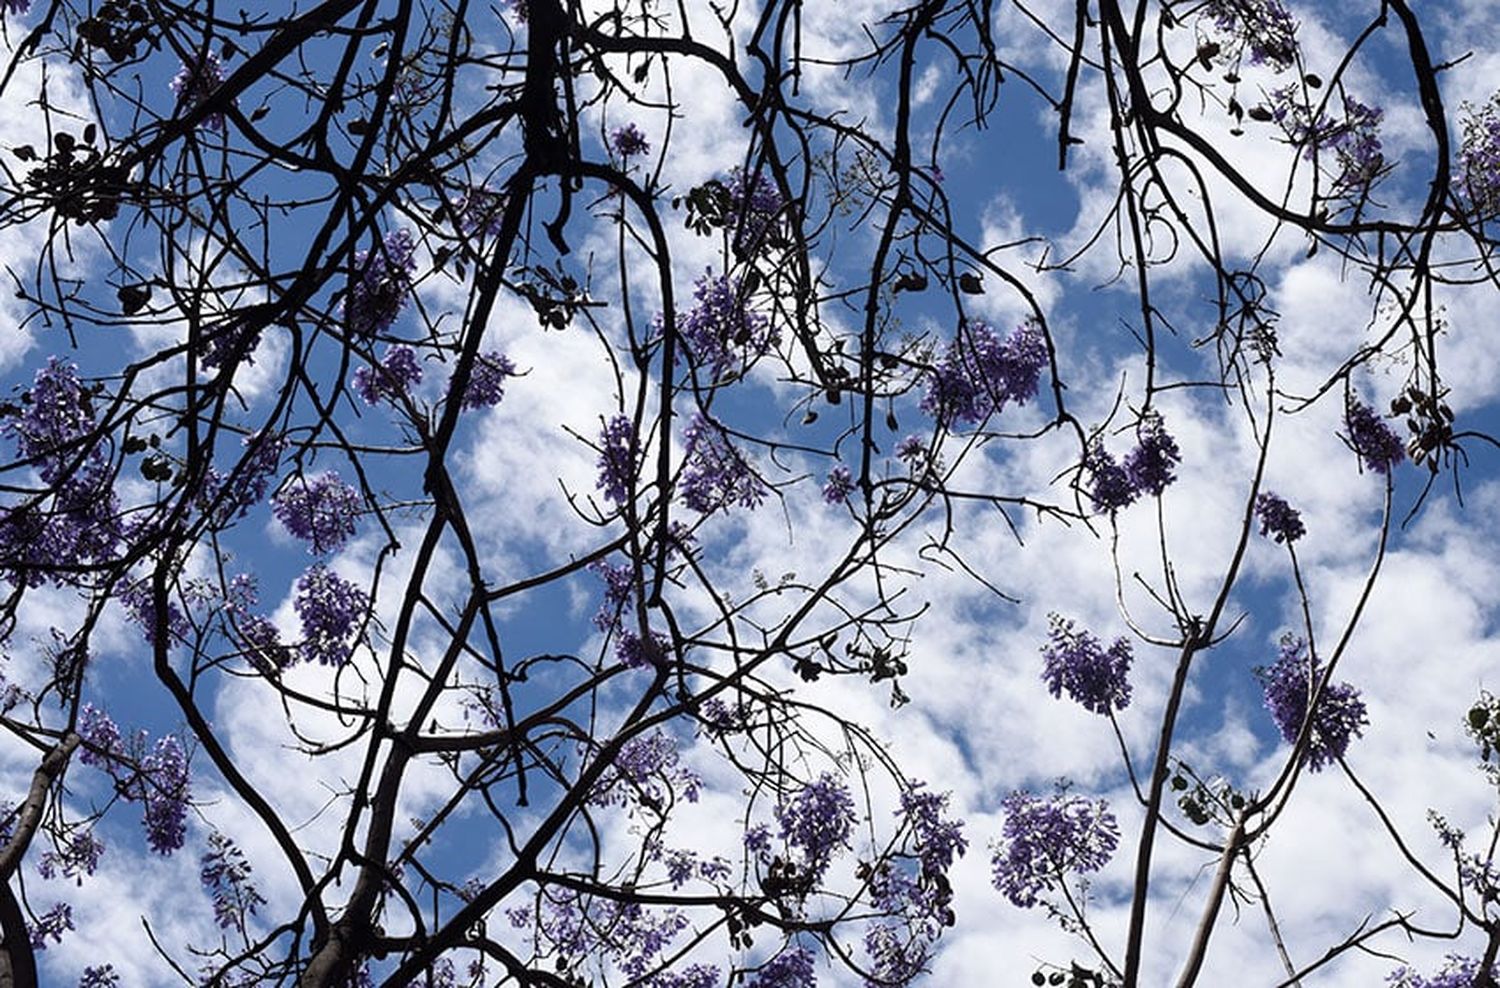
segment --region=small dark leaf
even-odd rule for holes
[[[637,84],[641,84],[645,82],[649,69],[650,63],[648,59],[634,70],[633,76],[634,80]]]
[[[1046,976],[1040,971],[1036,971],[1032,976],[1031,980],[1034,986],[1042,986],[1046,984]]]
[[[123,443],[125,453],[130,454],[134,454],[144,451],[147,447],[147,442],[139,436],[128,436]]]
[[[138,286],[123,286],[117,290],[117,296],[125,315],[135,315],[145,308],[151,297],[149,285],[140,285]]]
[[[368,129],[368,121],[363,118],[356,118],[348,122],[347,128],[349,133],[356,136],[362,135],[366,133]]]
[[[1310,88],[1320,88],[1322,84],[1321,78],[1317,75],[1312,73],[1309,73],[1304,76],[1304,80]]]
[[[91,122],[84,127],[82,138],[84,143],[92,146],[95,142],[97,134],[97,125]]]
[[[71,134],[64,132],[59,132],[54,135],[54,144],[59,151],[65,154],[70,153],[76,144],[76,140]]]
[[[1481,728],[1489,721],[1489,712],[1484,706],[1476,706],[1468,712],[1468,722],[1476,730]]]
[[[925,275],[918,273],[904,273],[897,280],[892,291],[899,293],[903,291],[923,291],[928,285],[928,280]]]
[[[157,454],[147,458],[141,462],[140,471],[145,479],[160,482],[172,480],[173,470],[170,461],[165,457]]]
[[[12,153],[21,161],[31,161],[36,160],[36,153],[34,148],[30,145],[22,145],[12,149]]]
[[[389,44],[385,41],[381,41],[372,52],[372,57],[379,59],[384,58],[389,49]]]
[[[1273,115],[1270,110],[1263,106],[1258,105],[1250,108],[1246,114],[1253,120],[1260,122],[1268,122],[1273,119]]]
[[[1225,81],[1231,84],[1237,84],[1242,80],[1235,72],[1227,72],[1224,76]]]
[[[262,104],[254,109],[249,116],[250,121],[255,122],[264,118],[269,113],[269,106]]]
[[[970,272],[963,272],[958,279],[958,287],[961,292],[974,295],[983,294],[984,290],[982,281],[980,277]]]
[[[226,61],[234,58],[238,53],[238,47],[232,40],[226,39],[223,43],[221,50],[221,57]]]
[[[1230,97],[1227,108],[1229,113],[1237,119],[1243,118],[1244,113],[1244,109],[1235,97]]]
[[[899,423],[895,414],[893,411],[888,411],[886,419],[886,424],[889,430],[894,431],[898,430],[899,427]]]

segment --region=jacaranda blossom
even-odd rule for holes
[[[965,323],[929,372],[926,391],[919,406],[948,426],[960,423],[976,424],[1001,411],[1007,403],[1024,404],[1036,396],[1040,373],[1049,358],[1046,341],[1039,326],[1032,322],[1023,323],[1003,339],[983,321],[972,320]]]
[[[1091,801],[1080,796],[1070,796],[1061,790],[1048,798],[1016,790],[1002,802],[1005,815],[1001,840],[992,848],[993,885],[1018,907],[1036,906],[1042,894],[1058,889],[1070,874],[1084,874],[1098,871],[1109,862],[1119,842],[1117,821],[1103,800]]]
[[[1307,718],[1309,699],[1321,675],[1319,665],[1302,639],[1288,635],[1282,638],[1277,660],[1270,666],[1256,670],[1263,689],[1266,707],[1284,740],[1294,744]],[[1308,744],[1303,759],[1309,770],[1315,772],[1343,757],[1351,739],[1361,734],[1368,721],[1366,709],[1357,689],[1346,682],[1329,682],[1322,691],[1312,715]]]
[[[359,253],[354,260],[355,280],[344,301],[344,318],[350,332],[357,336],[370,336],[389,329],[404,308],[412,288],[411,274],[415,269],[415,244],[410,233],[403,229],[389,233],[375,249]]]
[[[1120,637],[1107,649],[1087,630],[1075,628],[1074,623],[1054,613],[1050,617],[1049,642],[1041,648],[1044,664],[1043,679],[1054,698],[1064,693],[1088,710],[1105,715],[1126,708],[1132,696],[1128,675],[1133,656],[1129,641]]]
[[[1298,512],[1294,509],[1281,497],[1271,492],[1263,492],[1256,497],[1255,512],[1260,522],[1260,535],[1274,537],[1276,542],[1293,543],[1305,534],[1305,528]]]
[[[276,517],[291,534],[308,543],[310,551],[318,555],[335,552],[356,533],[356,518],[363,501],[356,489],[344,483],[336,471],[328,471],[309,478],[297,477],[285,485],[273,498],[273,509]]]
[[[1389,474],[1394,466],[1402,462],[1406,456],[1404,444],[1400,438],[1370,406],[1358,401],[1352,401],[1346,406],[1345,418],[1346,438],[1349,444],[1366,468],[1380,474]]]

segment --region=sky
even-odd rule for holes
[[[1211,202],[1224,258],[1257,273],[1276,318],[1278,399],[1263,483],[1298,508],[1308,532],[1296,545],[1306,611],[1284,546],[1252,536],[1220,629],[1233,631],[1195,663],[1174,752],[1201,774],[1252,792],[1271,786],[1288,760],[1254,675],[1289,629],[1343,647],[1336,676],[1361,690],[1370,723],[1348,749],[1348,769],[1379,801],[1378,812],[1339,766],[1308,774],[1253,857],[1293,961],[1306,965],[1359,929],[1398,914],[1452,937],[1410,939],[1396,930],[1341,958],[1306,984],[1375,985],[1402,963],[1435,972],[1446,954],[1479,955],[1485,947],[1414,865],[1452,881],[1453,863],[1426,818],[1436,810],[1480,849],[1491,839],[1496,794],[1463,730],[1463,715],[1495,678],[1500,489],[1494,447],[1472,443],[1458,498],[1450,471],[1425,492],[1426,469],[1407,464],[1394,470],[1389,544],[1380,552],[1385,486],[1342,441],[1343,388],[1322,386],[1392,319],[1362,268],[1267,218],[1221,177],[1206,169],[1182,202]],[[952,873],[957,919],[932,962],[928,984],[1025,984],[1040,963],[1093,962],[1086,945],[1039,909],[1017,909],[992,887],[990,860],[1008,794],[1069,780],[1074,793],[1109,800],[1124,836],[1113,861],[1092,879],[1091,928],[1118,957],[1128,921],[1134,840],[1142,821],[1110,722],[1047,692],[1040,673],[1050,614],[1062,614],[1106,640],[1133,637],[1132,700],[1118,726],[1139,773],[1147,770],[1176,658],[1170,618],[1153,599],[1171,578],[1190,613],[1206,613],[1238,543],[1259,448],[1243,407],[1215,388],[1182,384],[1151,396],[1182,452],[1176,480],[1161,497],[1086,520],[962,499],[917,517],[883,550],[910,644],[897,708],[887,686],[848,676],[804,684],[787,665],[766,675],[875,737],[905,775],[947,792],[970,845]],[[1088,65],[1080,76],[1068,170],[1056,170],[1056,115],[1024,79],[1055,89],[1068,61],[1041,26],[1071,29],[1072,2],[996,5],[994,37],[1009,71],[985,126],[950,126],[936,156],[956,230],[1010,272],[1044,311],[1072,414],[1119,456],[1134,442],[1127,412],[1144,397],[1139,293],[1115,246],[1117,174],[1101,77]],[[605,304],[565,331],[542,329],[529,302],[502,292],[485,330],[485,349],[503,351],[518,369],[499,405],[463,417],[452,460],[491,582],[505,586],[590,552],[621,532],[593,521],[600,422],[658,393],[618,368],[625,294],[639,323],[661,309],[661,294],[641,248],[627,245],[622,287],[619,229],[602,208],[574,221],[568,265]],[[198,854],[211,828],[232,834],[251,862],[273,917],[296,901],[294,880],[250,815],[205,765],[195,779],[187,849],[166,859],[143,847],[137,807],[115,806],[98,828],[110,850],[83,885],[22,870],[33,908],[68,897],[78,927],[41,956],[45,983],[72,984],[86,966],[108,958],[128,986],[182,984],[150,940],[176,952],[218,939],[198,878]],[[718,513],[699,529],[701,567],[730,599],[750,600],[759,579],[795,588],[757,600],[749,614],[772,625],[801,602],[797,587],[822,581],[859,535],[856,514],[821,497],[822,480],[839,461],[858,468],[857,442],[838,440],[856,404],[821,405],[811,426],[781,365],[766,360],[716,409],[736,427],[776,442],[751,453],[778,493],[757,508]],[[637,104],[615,97],[589,107],[583,133],[597,156],[610,129],[634,121],[652,145],[633,173],[671,195],[727,173],[747,155],[742,113],[710,67],[680,60],[647,72]],[[360,745],[311,758],[299,750],[280,697],[255,677],[217,676],[205,688],[213,723],[246,773],[312,850],[334,850],[346,787],[359,775]],[[992,442],[960,430],[941,441],[950,487],[1088,510],[1070,484],[1080,445],[1067,430],[1042,431],[1055,410],[1046,395],[1002,413]],[[1488,334],[1496,292],[1453,236],[1434,246],[1457,277],[1437,289],[1447,399],[1464,429],[1500,433],[1500,354]],[[892,4],[851,0],[803,9],[805,73],[798,99],[882,136],[892,125],[891,73],[817,66],[864,52]],[[1390,172],[1376,188],[1382,216],[1408,220],[1420,213],[1432,151],[1397,30],[1379,31],[1343,73],[1349,93],[1385,109],[1379,135]],[[1153,296],[1169,332],[1158,337],[1159,380],[1198,383],[1216,378],[1211,282],[1166,217],[1151,228]],[[51,353],[103,374],[181,339],[181,323],[92,330],[78,349],[7,294],[0,302],[0,370],[18,391]],[[1481,0],[1419,6],[1456,141],[1461,104],[1483,105],[1500,68],[1500,13]],[[609,649],[593,622],[601,583],[582,573],[507,598],[498,629],[510,655],[568,651],[601,662]],[[1213,873],[1215,858],[1162,835],[1149,899],[1142,984],[1166,984],[1180,967]],[[117,606],[100,619],[86,689],[122,723],[159,733],[180,728],[181,716],[152,684],[150,651]],[[1232,135],[1221,77],[1212,95],[1188,94],[1180,114],[1270,198],[1306,196],[1309,168],[1263,124]],[[746,818],[766,818],[710,746],[685,734],[682,759],[705,779],[705,794],[673,823],[702,852],[735,855]],[[293,583],[311,557],[262,505],[235,529],[235,565],[260,574],[262,608],[290,640],[298,634]],[[1276,984],[1283,977],[1258,898],[1222,910],[1200,984]],[[345,578],[363,580],[380,564],[377,615],[394,616],[424,516],[397,506],[385,516],[401,552],[371,518],[329,564]],[[1293,5],[1307,69],[1329,79],[1378,4]],[[78,620],[74,593],[47,587],[29,593],[5,652],[14,682],[38,675],[51,629]],[[858,203],[832,217],[814,262],[832,290],[859,286],[877,235]],[[932,125],[955,81],[951,59],[932,43],[918,47],[918,161],[930,158]],[[289,354],[286,333],[268,333],[238,381],[247,420],[269,408]],[[952,307],[934,293],[890,299],[891,333],[945,344],[956,328]],[[42,79],[38,62],[24,62],[2,97],[0,148],[44,141],[29,106]],[[464,876],[494,873],[506,856],[479,816],[457,822],[442,861]],[[705,271],[723,269],[723,245],[691,234],[666,210],[679,306]],[[1351,375],[1356,394],[1380,410],[1403,388],[1412,354],[1395,346]],[[459,322],[473,282],[432,271],[427,247],[417,249],[421,311]],[[963,297],[966,313],[1008,331],[1030,312],[1022,296],[987,278],[985,294]],[[356,441],[387,449],[403,432],[389,413],[348,403],[338,411]],[[29,279],[43,241],[40,222],[6,228],[0,258],[14,278]],[[372,452],[373,482],[392,503],[421,493],[408,459]],[[449,792],[440,766],[416,769],[398,817],[428,815]],[[65,60],[47,62],[49,98],[85,120],[97,114]],[[882,453],[907,434],[932,435],[918,387],[896,402]],[[445,545],[427,589],[447,607],[466,589],[462,559]],[[0,741],[0,785],[19,794],[35,765],[30,748]],[[76,235],[67,270],[108,280],[113,262],[96,240]],[[106,779],[72,771],[66,802],[79,811],[109,799]],[[858,334],[858,304],[830,299],[820,310],[829,337]],[[295,715],[303,736],[331,742],[348,729],[304,704]],[[604,847],[621,856],[639,836],[638,822],[619,813],[605,820]],[[1247,107],[1279,84],[1265,66],[1246,66],[1237,93]],[[169,110],[167,55],[143,69],[143,92]],[[286,681],[313,694],[334,688],[330,670],[302,664]],[[312,221],[293,210],[274,228],[290,259]],[[409,650],[433,658],[445,647],[442,627],[419,621]],[[103,237],[137,261],[155,250],[115,222]],[[728,46],[704,4],[686,4],[695,35]],[[684,587],[673,602],[689,620],[713,614],[705,595]],[[630,696],[628,676],[602,700],[600,723],[617,720]],[[871,603],[874,586],[862,577],[838,590],[845,604]],[[1169,50],[1191,58],[1202,24],[1169,35]],[[447,372],[434,362],[416,396],[436,403]],[[893,794],[872,793],[874,827],[889,825]],[[295,174],[261,178],[271,195],[298,189]],[[180,359],[147,372],[141,387],[181,374]],[[734,22],[740,51],[756,12],[747,5]],[[822,967],[818,984],[858,984],[848,973]],[[272,123],[303,111],[267,96]],[[414,306],[392,332],[421,338]],[[357,654],[350,675],[375,675],[375,656]],[[337,365],[327,339],[313,366],[329,375]],[[816,720],[809,736],[838,744],[831,721]],[[438,714],[460,724],[466,712],[455,694]],[[37,11],[7,21],[13,46]],[[504,168],[504,139],[480,159]],[[1165,175],[1188,190],[1188,171],[1177,163]],[[806,772],[840,764],[811,754]]]

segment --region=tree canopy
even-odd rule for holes
[[[1500,701],[1486,689],[1495,656],[1500,350],[1491,339],[1500,184],[1500,14],[1483,1],[1317,4],[1278,0],[958,0],[720,3],[703,0],[331,0],[248,9],[153,0],[0,0],[7,54],[0,83],[0,254],[13,289],[0,305],[0,442],[0,985],[781,987],[920,984],[1493,986],[1500,966]]]

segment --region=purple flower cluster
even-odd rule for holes
[[[376,249],[359,253],[355,259],[356,280],[350,289],[344,303],[344,319],[351,333],[367,337],[386,330],[393,324],[405,305],[412,286],[411,274],[415,269],[415,244],[410,233],[403,229],[388,234]]]
[[[1365,468],[1381,474],[1387,474],[1407,457],[1402,439],[1380,417],[1371,407],[1359,401],[1351,400],[1346,407],[1344,423],[1347,434],[1346,439],[1349,446],[1359,457]]]
[[[0,0],[0,7],[3,7],[5,11],[14,16],[19,16],[23,15],[29,11],[31,4],[31,0]]]
[[[513,362],[503,353],[494,351],[479,356],[473,367],[463,396],[462,407],[469,409],[491,407],[499,404],[503,397],[505,380],[517,373]]]
[[[1332,195],[1362,194],[1380,173],[1385,165],[1378,131],[1383,117],[1383,109],[1368,106],[1345,94],[1343,100],[1343,114],[1339,120],[1321,112],[1315,119],[1306,92],[1294,84],[1271,91],[1269,95],[1271,118],[1281,127],[1290,143],[1301,149],[1304,159],[1315,160],[1321,153],[1333,152],[1339,168],[1333,174]]]
[[[22,396],[20,414],[5,423],[2,430],[14,440],[18,458],[34,464],[42,480],[54,485],[71,474],[73,465],[86,458],[82,447],[95,425],[91,396],[78,375],[77,367],[52,355],[44,367],[35,372],[32,387]],[[88,457],[99,455],[91,447],[87,452]]]
[[[1160,416],[1152,414],[1144,417],[1137,427],[1137,445],[1124,459],[1123,468],[1130,485],[1137,495],[1160,495],[1175,479],[1175,466],[1182,460],[1176,441],[1165,430]]]
[[[839,464],[830,471],[825,484],[822,489],[823,500],[829,504],[845,504],[855,487],[851,472],[847,466]]]
[[[1091,712],[1106,715],[1127,707],[1132,696],[1128,675],[1133,656],[1129,640],[1118,637],[1107,650],[1089,631],[1075,628],[1074,622],[1054,613],[1049,616],[1049,641],[1041,650],[1044,661],[1043,679],[1053,697],[1060,697],[1063,692]]]
[[[906,937],[895,923],[871,923],[866,929],[863,939],[864,950],[871,959],[871,976],[865,979],[863,988],[887,988],[909,984],[923,972],[928,958],[927,942]]]
[[[353,647],[350,638],[369,605],[368,597],[358,586],[343,579],[320,563],[308,569],[298,580],[294,608],[300,617],[303,636],[300,651],[304,659],[326,665],[339,666],[348,661]]]
[[[693,307],[678,317],[677,325],[694,363],[708,371],[715,380],[721,378],[743,360],[751,360],[765,353],[779,341],[779,335],[763,315],[750,308],[739,279],[715,275],[709,272],[695,282]]]
[[[200,57],[194,57],[184,62],[170,83],[170,88],[177,97],[178,107],[190,111],[209,99],[224,81],[223,67],[218,55],[209,49]],[[225,127],[223,113],[215,112],[203,117],[202,126],[222,132]]]
[[[238,316],[232,316],[206,331],[202,339],[203,351],[199,359],[203,368],[214,369],[242,360],[249,364],[255,363],[252,354],[261,342],[262,332],[252,321]]]
[[[1473,988],[1480,983],[1481,963],[1479,959],[1449,954],[1443,969],[1430,977],[1424,977],[1412,967],[1404,966],[1392,972],[1386,979],[1389,988]],[[1491,970],[1491,979],[1500,980],[1500,965]]]
[[[679,764],[680,756],[676,738],[659,731],[630,739],[621,745],[612,763],[601,776],[589,802],[603,806],[639,803],[660,807],[668,806],[675,797],[696,803],[703,783],[697,774]]]
[[[1041,894],[1060,887],[1068,873],[1083,874],[1098,871],[1108,863],[1118,845],[1119,833],[1116,821],[1104,800],[1093,801],[1058,790],[1052,797],[1041,797],[1025,791],[1015,791],[1002,802],[1006,814],[1001,840],[993,847],[993,885],[1015,905],[1026,908],[1036,905]]]
[[[747,988],[816,988],[815,966],[815,957],[811,951],[801,946],[789,945],[757,970],[753,979],[748,982]]]
[[[916,435],[908,435],[896,445],[895,452],[896,458],[911,467],[917,467],[927,456],[927,444],[922,438]]]
[[[926,392],[920,403],[922,410],[949,426],[959,423],[977,424],[992,415],[1000,413],[1008,401],[1021,405],[1035,397],[1041,370],[1048,361],[1047,343],[1040,327],[1031,321],[1021,324],[1004,340],[986,323],[975,320],[964,324],[930,372]]]
[[[679,491],[686,506],[706,516],[736,504],[752,510],[763,501],[767,493],[766,487],[718,424],[699,412],[685,430],[685,446],[684,463],[679,482]]]
[[[649,632],[650,639],[649,643],[635,632],[622,628],[616,636],[615,649],[616,660],[624,667],[635,668],[662,664],[670,652],[670,643],[662,636],[653,631]]]
[[[1291,507],[1284,499],[1272,492],[1263,492],[1257,496],[1255,503],[1255,512],[1260,521],[1260,535],[1274,537],[1276,542],[1290,544],[1302,537],[1306,531],[1299,512]]]
[[[105,851],[105,845],[95,837],[91,829],[81,829],[41,855],[38,865],[38,872],[43,878],[52,879],[59,874],[66,878],[74,878],[80,886],[84,875],[93,875],[97,868],[99,860]]]
[[[1319,665],[1302,639],[1289,634],[1282,638],[1277,659],[1271,666],[1255,670],[1263,689],[1265,705],[1284,740],[1294,744],[1309,715],[1308,706],[1312,691],[1321,677]],[[1308,743],[1303,759],[1309,770],[1315,772],[1343,757],[1351,738],[1362,734],[1368,720],[1365,706],[1357,689],[1348,683],[1330,681],[1323,689],[1311,717]]]
[[[53,905],[48,911],[37,917],[37,922],[33,924],[28,923],[29,942],[34,951],[43,951],[47,949],[49,938],[54,943],[61,943],[64,933],[75,929],[70,905],[64,902],[60,902]]]
[[[622,609],[629,603],[636,585],[633,568],[628,564],[614,565],[602,560],[591,565],[589,569],[603,580],[605,585],[604,597],[593,619],[594,626],[601,632],[609,633],[620,629]]]
[[[753,254],[776,236],[775,222],[785,204],[779,191],[764,171],[759,170],[749,174],[742,168],[735,168],[730,173],[726,186],[729,196],[734,234],[732,244],[737,255],[746,256]]]
[[[188,760],[179,739],[174,734],[160,737],[151,751],[147,752],[147,734],[142,730],[127,744],[111,717],[91,704],[85,704],[80,713],[77,730],[85,745],[79,760],[107,773],[114,780],[116,790],[128,800],[145,803],[144,823],[149,846],[158,853],[168,855],[182,847],[186,833],[186,815],[190,794],[190,777]]]
[[[351,486],[344,484],[336,471],[327,471],[309,479],[299,476],[287,483],[273,498],[273,513],[289,533],[309,544],[309,551],[316,555],[322,555],[339,550],[356,532],[355,518],[362,504],[359,492]]]
[[[120,760],[125,751],[124,742],[116,724],[106,712],[86,703],[80,711],[77,730],[84,744],[80,757],[81,764],[95,766],[113,775],[125,769],[125,763]]]
[[[120,988],[119,976],[110,964],[105,964],[101,966],[93,966],[85,968],[76,988]]]
[[[217,526],[224,526],[241,517],[263,500],[272,478],[279,468],[283,442],[279,437],[256,432],[242,440],[243,452],[227,480],[212,465],[207,469],[198,502]]]
[[[1175,480],[1175,466],[1181,462],[1180,451],[1174,439],[1167,433],[1159,416],[1153,414],[1143,417],[1137,427],[1137,444],[1126,456],[1123,464],[1117,462],[1098,439],[1091,443],[1086,450],[1082,465],[1088,477],[1088,490],[1093,506],[1097,511],[1113,513],[1129,505],[1144,494],[1159,495]]]
[[[815,883],[820,880],[835,854],[846,847],[856,819],[853,799],[842,780],[830,773],[825,772],[775,809],[780,836],[791,847],[800,852],[811,882]]]
[[[924,878],[946,873],[956,858],[964,854],[969,844],[962,834],[963,822],[946,816],[950,797],[949,793],[937,793],[927,789],[925,783],[917,782],[902,792],[900,814],[912,828],[914,844]]]
[[[698,715],[705,731],[711,735],[723,735],[746,730],[753,713],[747,704],[739,702],[732,706],[718,697],[712,697],[702,703]]]
[[[650,145],[644,134],[640,131],[634,122],[629,122],[625,126],[614,129],[610,135],[609,143],[614,153],[623,159],[627,159],[648,153],[650,149]]]
[[[190,782],[188,762],[179,740],[172,734],[157,739],[154,751],[141,760],[142,786],[145,805],[144,819],[149,847],[158,853],[168,855],[182,847],[186,836],[186,815]]]
[[[388,348],[377,367],[357,367],[353,379],[353,386],[356,392],[367,405],[375,405],[386,399],[395,400],[407,395],[422,380],[423,370],[414,349],[403,345],[396,345]]]
[[[669,882],[673,890],[677,890],[695,878],[701,878],[710,882],[721,882],[731,874],[731,867],[726,860],[717,856],[707,861],[700,860],[697,853],[688,849],[664,849],[657,845],[652,848],[652,857],[664,860]]]
[[[507,200],[504,194],[494,192],[481,187],[471,187],[457,205],[456,213],[459,230],[466,236],[475,236],[481,234],[494,237],[499,234],[503,220],[503,213]]]
[[[597,488],[603,491],[606,498],[622,506],[629,500],[635,484],[640,455],[633,423],[629,416],[617,415],[606,421],[601,432],[599,447]]]
[[[651,910],[639,903],[587,898],[576,891],[544,889],[536,912],[519,908],[505,911],[511,925],[519,929],[534,927],[538,951],[555,954],[561,962],[594,962],[604,969],[611,965],[618,969],[631,984],[646,988],[714,988],[723,983],[717,968],[694,963],[679,971],[655,971],[661,964],[660,955],[689,924],[688,918],[675,909]]]
[[[642,982],[643,988],[717,988],[722,982],[719,970],[716,966],[695,963],[680,971],[663,971]]]
[[[890,984],[904,984],[924,969],[935,941],[955,922],[951,903],[954,895],[946,872],[967,847],[960,821],[947,817],[948,795],[931,792],[919,781],[903,791],[899,813],[909,827],[909,839],[902,852],[876,864],[866,871],[873,905],[883,919],[868,926],[863,940],[874,977],[866,983],[873,988]]]
[[[243,854],[232,841],[217,830],[212,830],[208,837],[208,849],[200,858],[200,881],[203,887],[212,897],[216,923],[222,929],[243,928],[248,916],[255,913],[257,906],[267,903],[250,880],[251,867]]]
[[[109,464],[92,451],[85,465],[73,475],[56,481],[50,508],[44,495],[11,507],[0,506],[0,567],[13,585],[39,586],[49,581],[59,585],[81,584],[87,571],[112,561],[125,535],[111,481]]]
[[[1251,63],[1268,65],[1276,73],[1294,66],[1297,54],[1296,24],[1286,7],[1278,0],[1210,0],[1203,9],[1203,14],[1213,18],[1215,27],[1236,50],[1249,52]]]
[[[117,591],[116,599],[125,609],[129,620],[139,628],[146,642],[153,646],[157,644],[157,611],[155,595],[150,579],[140,579]],[[192,626],[182,609],[169,597],[167,602],[165,623],[168,643],[181,643],[187,641],[192,631]]]
[[[1462,139],[1458,155],[1456,194],[1461,207],[1479,218],[1490,218],[1500,211],[1500,93],[1496,93],[1478,110],[1465,103],[1461,123]]]

